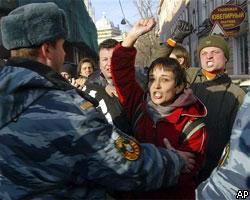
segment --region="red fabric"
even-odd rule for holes
[[[172,146],[178,150],[187,151],[195,153],[196,157],[195,159],[196,163],[195,169],[190,173],[181,175],[178,185],[170,188],[166,188],[151,192],[145,192],[137,195],[131,198],[152,199],[195,199],[195,191],[196,185],[193,177],[201,166],[205,154],[207,139],[207,133],[204,127],[195,132],[190,138],[180,145],[178,143],[179,137],[185,124],[190,120],[191,120],[195,117],[204,117],[206,114],[206,107],[198,101],[194,104],[187,107],[175,109],[172,114],[160,120],[155,124],[154,123],[147,112],[143,97],[144,93],[135,79],[135,74],[134,65],[136,52],[136,48],[125,48],[118,44],[113,53],[112,62],[112,66],[111,68],[113,81],[117,91],[120,101],[127,112],[130,120],[132,120],[135,112],[139,105],[143,104],[144,113],[138,122],[136,128],[136,138],[143,143],[154,143],[156,146],[165,147],[163,143],[163,138],[167,138],[170,142]]]

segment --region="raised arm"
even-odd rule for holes
[[[124,47],[133,47],[134,44],[138,38],[142,35],[147,33],[153,29],[156,24],[155,20],[154,18],[151,18],[147,19],[142,19],[135,23],[133,27],[130,31],[125,39],[123,40],[122,45]]]
[[[186,37],[190,35],[193,31],[193,25],[188,22],[181,20],[180,19],[177,23],[175,30],[173,32],[173,36],[172,34],[170,38],[165,38],[163,42],[159,41],[159,42],[156,47],[153,51],[153,54],[151,59],[152,61],[160,57],[169,57],[170,53],[171,54],[177,43],[181,44]]]
[[[133,46],[137,39],[142,35],[152,30],[156,23],[154,19],[150,17],[150,19],[141,20],[136,23],[135,24],[122,43],[117,45],[113,53],[112,57],[112,61],[111,67],[113,83],[116,89],[119,99],[119,100],[125,109],[128,115],[129,119],[132,119],[135,111],[141,103],[143,99],[144,90],[143,90],[136,81],[135,76],[135,70],[134,66],[135,62],[136,50]]]

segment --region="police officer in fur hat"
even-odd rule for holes
[[[4,200],[11,199],[105,199],[107,190],[148,190],[170,185],[175,183],[186,161],[186,167],[191,167],[187,161],[189,154],[183,152],[179,153],[149,145],[140,145],[133,139],[115,129],[107,122],[105,118],[95,107],[96,101],[72,86],[58,73],[64,61],[65,54],[63,46],[67,33],[67,24],[64,12],[53,3],[33,3],[17,8],[1,19],[1,31],[4,47],[11,51],[11,59],[0,70],[0,199]]]

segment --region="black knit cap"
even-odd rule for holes
[[[48,3],[33,3],[22,6],[15,9],[6,16],[1,18],[1,30],[3,46],[8,50],[38,46],[45,42],[50,41],[61,38],[66,38],[68,33],[66,17],[64,11],[58,7],[55,3],[50,2]]]

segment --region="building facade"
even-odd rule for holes
[[[103,13],[102,18],[96,21],[96,25],[98,38],[98,44],[99,44],[103,41],[110,38],[115,39],[118,41],[122,41],[123,37],[123,35],[119,27],[120,26],[116,27],[114,26],[113,22],[108,19],[105,13]]]
[[[193,24],[194,28],[194,32],[188,37],[184,40],[183,44],[189,51],[191,56],[192,66],[199,66],[199,59],[196,51],[199,38],[200,38],[210,33],[213,27],[213,25],[210,20],[210,16],[212,11],[216,8],[223,5],[237,5],[245,11],[245,18],[239,27],[239,31],[236,33],[227,37],[229,45],[231,50],[230,55],[230,59],[227,65],[227,70],[230,75],[245,75],[250,73],[250,36],[249,32],[250,28],[250,1],[248,0],[181,0],[161,0],[158,15],[159,13],[159,24],[161,40],[164,41],[166,38],[171,37],[176,26],[177,21],[180,19],[187,21]]]
[[[92,5],[92,4],[91,0],[83,0],[84,3],[87,11],[93,22],[95,23],[95,11]]]

